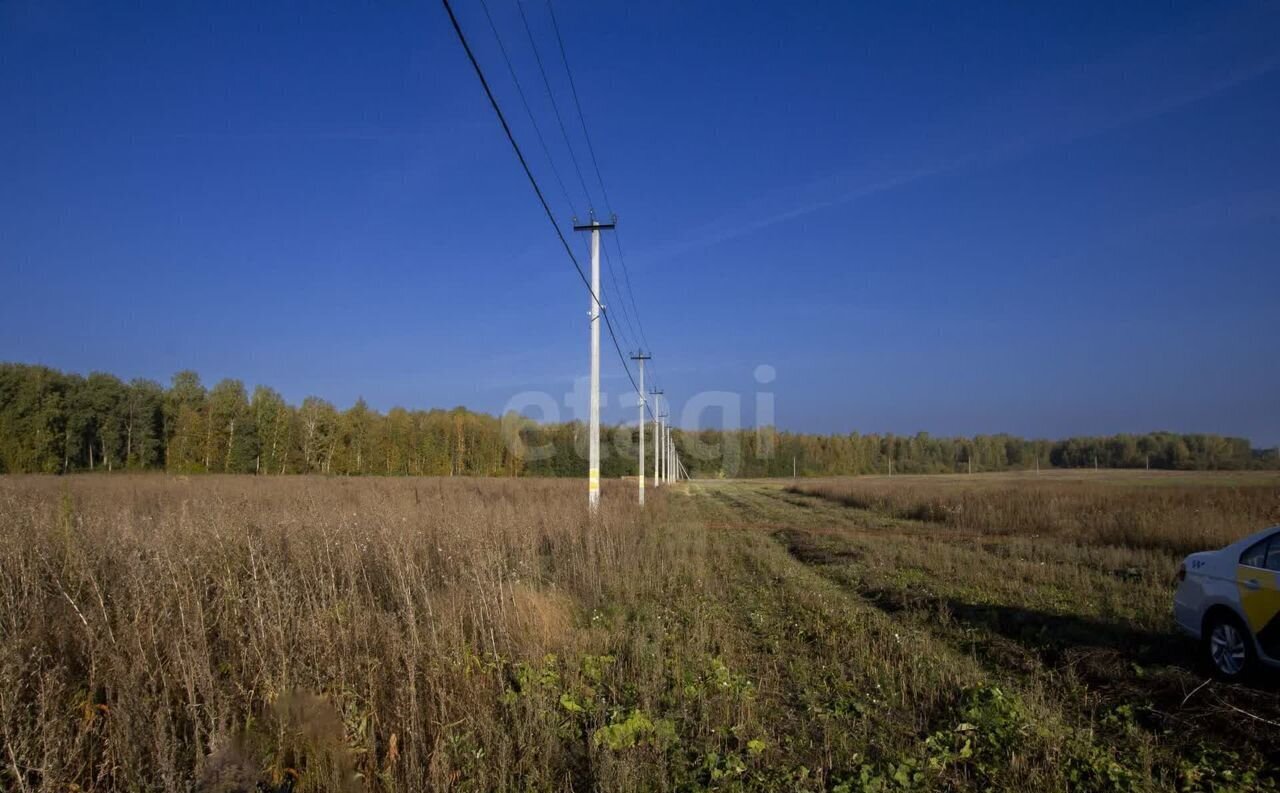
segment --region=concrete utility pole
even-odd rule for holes
[[[660,428],[661,438],[659,443],[661,448],[661,467],[660,480],[665,485],[668,480],[668,475],[670,466],[669,449],[667,442],[667,436],[669,429],[666,421],[669,417],[669,413],[662,413],[662,420]]]
[[[669,426],[667,431],[668,433],[668,469],[667,474],[669,483],[675,481],[675,467],[677,460],[674,442],[673,428]]]
[[[680,477],[681,461],[679,451],[676,445],[674,433],[673,431],[672,438],[672,447],[673,459],[675,464],[673,470],[673,481],[679,481]]]
[[[615,223],[602,224],[596,221],[593,214],[588,225],[574,225],[574,231],[589,231],[591,235],[591,289],[589,317],[590,325],[589,463],[588,502],[590,511],[594,514],[598,509],[600,494],[599,472],[600,468],[599,428],[600,388],[600,319],[604,309],[600,297],[600,230],[614,229]]]
[[[664,436],[665,438],[665,421],[668,414],[664,412],[659,414],[658,434],[655,438],[655,452],[658,465],[658,471],[656,481],[660,485],[665,483],[665,469],[666,465]]]
[[[654,456],[654,475],[653,484],[655,488],[659,486],[659,456],[660,400],[664,390],[653,388],[649,393],[654,396],[653,418]]]
[[[639,386],[638,395],[639,417],[638,470],[638,503],[643,508],[645,501],[645,421],[646,400],[644,386],[644,363],[652,357],[639,349],[631,358],[638,362],[639,372]]]
[[[674,457],[670,440],[672,429],[670,422],[671,415],[668,411],[667,420],[664,424],[664,480],[667,484],[671,482],[671,474],[673,469]]]
[[[667,475],[668,483],[675,482],[675,467],[678,462],[678,459],[675,450],[673,430],[669,425],[667,432],[668,458]]]

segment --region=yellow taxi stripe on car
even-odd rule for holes
[[[1280,589],[1276,585],[1276,572],[1243,565],[1237,565],[1237,579],[1241,600],[1242,609],[1249,627],[1255,634],[1263,629],[1280,611]],[[1250,582],[1257,582],[1256,588],[1249,586]]]

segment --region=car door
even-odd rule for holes
[[[1245,550],[1241,555],[1237,569],[1237,583],[1239,588],[1241,604],[1248,626],[1255,636],[1262,652],[1274,659],[1280,659],[1280,534],[1273,534]]]

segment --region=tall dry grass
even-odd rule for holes
[[[449,479],[367,480],[119,477],[0,477],[0,788],[17,791],[116,790],[251,790],[260,781],[314,790],[563,788],[592,774],[590,747],[564,736],[556,719],[520,720],[505,702],[521,663],[538,663],[546,654],[599,651],[617,638],[592,627],[592,612],[662,586],[688,562],[675,545],[653,540],[665,506],[658,496],[642,522],[628,493],[608,491],[597,522],[587,520],[580,482]]]
[[[1160,550],[1180,554],[1218,547],[1280,521],[1280,479],[1272,474],[1250,476],[1105,474],[1088,475],[1074,474],[835,478],[806,481],[791,487],[794,492],[817,496],[899,518],[937,523],[957,529],[997,534],[1036,534],[1091,545],[1109,545]]]

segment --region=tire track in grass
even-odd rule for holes
[[[713,537],[728,544],[728,568],[722,571],[733,613],[755,648],[752,668],[791,742],[791,752],[821,761],[814,773],[830,782],[857,773],[901,775],[920,783],[955,787],[1064,789],[1066,767],[1092,780],[1100,768],[1118,768],[1107,749],[1094,745],[1088,733],[1075,733],[1047,702],[1010,700],[991,686],[994,677],[984,667],[924,626],[882,610],[855,591],[792,556],[776,539],[782,525],[814,530],[830,523],[829,509],[805,509],[777,498],[765,487],[716,488],[700,507]],[[1007,721],[981,729],[1030,731],[1018,741],[994,741],[967,759],[925,756],[956,738],[951,729],[976,729],[961,716],[974,694],[1005,703]],[[972,751],[966,737],[963,751]]]
[[[914,715],[912,709],[920,699],[892,702],[887,699],[895,691],[906,697],[912,687],[877,677],[866,658],[874,655],[883,664],[890,654],[875,651],[876,644],[893,631],[881,615],[851,601],[836,587],[787,557],[767,536],[753,528],[751,505],[736,495],[715,490],[713,502],[701,504],[704,520],[720,528],[724,567],[717,571],[724,581],[731,612],[749,648],[750,677],[758,681],[761,706],[771,712],[787,754],[800,758],[821,787],[850,774],[871,756],[891,756],[917,741],[917,736],[928,727],[932,714]],[[912,662],[887,663],[891,670],[912,669]],[[920,689],[934,693],[944,688],[932,680]]]
[[[1261,712],[1268,721],[1280,721],[1280,704],[1273,692],[1211,683],[1205,696],[1187,706],[1187,696],[1204,680],[1191,669],[1190,644],[1168,631],[1141,627],[1122,617],[1103,618],[1071,611],[1071,597],[1065,607],[1032,607],[1040,581],[1028,574],[1024,592],[990,583],[982,596],[957,597],[964,589],[928,567],[885,572],[875,568],[875,561],[895,558],[892,549],[920,538],[905,534],[884,535],[860,525],[870,512],[846,507],[834,530],[792,529],[773,533],[793,558],[898,619],[915,624],[979,661],[991,674],[1031,696],[1055,703],[1064,720],[1102,735],[1134,756],[1158,785],[1184,787],[1232,773],[1237,781],[1252,768],[1262,775],[1238,789],[1272,784],[1280,761],[1277,745],[1280,732],[1248,719],[1241,711]],[[951,550],[1000,584],[1020,566],[1013,560],[997,556],[988,545],[951,534]],[[1137,583],[1118,581],[1092,570],[1080,574],[1076,587],[1109,587],[1123,591]],[[788,502],[766,490],[758,495]],[[1064,556],[1058,567],[1071,566]]]

